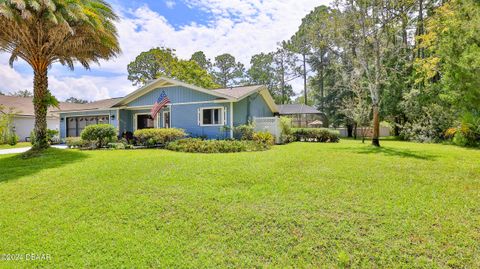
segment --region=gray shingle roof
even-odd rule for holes
[[[238,87],[226,88],[211,90],[214,92],[220,93],[226,95],[236,98],[239,98],[245,96],[250,93],[255,91],[262,87],[261,85],[255,85],[253,86],[244,86]]]
[[[285,105],[277,105],[279,112],[280,115],[304,114],[324,114],[313,107],[303,104],[287,104]]]
[[[62,112],[65,111],[87,110],[95,110],[108,109],[110,108],[119,101],[122,97],[118,98],[113,98],[100,100],[84,104],[75,104],[75,106],[66,107],[60,106]]]

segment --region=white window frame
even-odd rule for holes
[[[165,116],[166,113],[169,113],[169,120],[170,126],[167,128],[172,128],[171,126],[172,124],[171,119],[171,115],[170,110],[166,110],[162,112],[162,128],[166,128],[165,125],[166,125],[165,122],[166,117]]]
[[[216,106],[218,107],[202,107],[198,109],[198,122],[200,126],[210,127],[213,126],[224,126],[225,124],[225,118],[226,120],[225,114],[226,110],[225,107],[221,106]],[[219,115],[220,119],[219,120],[219,124],[203,124],[203,111],[206,110],[211,110],[213,109],[219,109]]]
[[[133,130],[136,131],[138,127],[138,115],[151,115],[151,113],[134,113],[133,116]],[[154,120],[153,119],[154,124],[154,128],[158,128],[158,120]],[[158,119],[158,113],[157,115],[157,119]]]

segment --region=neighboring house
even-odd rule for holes
[[[34,124],[35,120],[34,111],[33,98],[29,97],[24,97],[6,96],[0,95],[0,105],[3,106],[4,111],[0,112],[8,113],[11,109],[15,113],[14,120],[14,129],[15,133],[19,136],[20,141],[28,141],[32,130],[34,129]],[[58,113],[54,113],[53,110],[59,110],[55,108],[49,108],[47,115],[47,128],[54,130],[59,130],[59,117]],[[63,109],[73,109],[77,104],[64,103],[60,103],[60,107]]]
[[[233,127],[251,122],[254,117],[271,117],[279,112],[267,88],[263,86],[249,86],[210,90],[187,84],[177,80],[166,78],[159,78],[139,89],[124,97],[104,100],[83,105],[81,109],[61,109],[60,114],[60,133],[62,138],[79,136],[82,130],[88,125],[100,123],[109,123],[116,127],[119,135],[139,129],[152,128],[183,128],[191,137],[226,138],[233,138]],[[158,113],[155,121],[151,118],[150,111],[162,92],[164,91],[170,100],[169,104]]]
[[[323,126],[327,122],[326,118],[324,114],[313,107],[303,104],[288,104],[284,105],[278,105],[279,113],[280,116],[284,116],[288,117],[292,119],[292,127],[318,127]]]

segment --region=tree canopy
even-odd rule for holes
[[[88,69],[91,63],[97,63],[102,59],[111,59],[121,52],[117,37],[117,31],[114,23],[118,18],[109,4],[102,0],[82,0],[18,1],[0,1],[0,50],[10,53],[10,66],[19,58],[27,62],[32,68],[34,72],[34,86],[35,134],[36,138],[34,148],[36,150],[48,147],[46,118],[47,108],[54,99],[48,89],[48,68],[55,63],[59,63],[73,69],[76,62]]]
[[[177,57],[173,49],[161,47],[157,47],[145,52],[143,52],[133,61],[128,65],[128,79],[135,85],[144,85],[154,79],[164,76],[176,79],[202,87],[207,88],[214,88],[218,86],[215,82],[213,77],[194,60],[184,60]]]

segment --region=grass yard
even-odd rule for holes
[[[26,147],[30,147],[33,145],[29,142],[21,142],[17,143],[17,144],[13,146],[6,144],[0,145],[0,150],[5,149],[22,148]]]
[[[269,267],[456,268],[480,268],[480,151],[449,146],[388,141],[383,142],[384,149],[377,149],[348,139],[337,144],[319,144],[297,143],[277,147],[265,152],[226,154],[190,154],[156,150],[118,151],[83,151],[50,149],[47,155],[34,160],[24,160],[12,155],[0,156],[0,254],[20,253],[51,254],[52,261],[0,261],[0,267],[39,266],[62,268],[82,268],[185,267],[194,268],[217,267]]]

